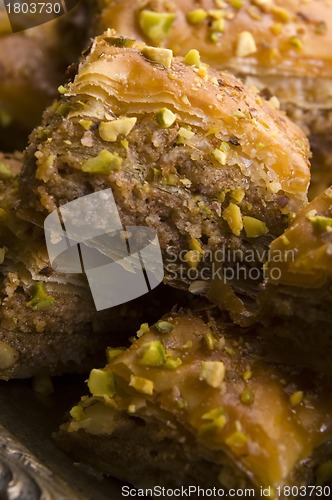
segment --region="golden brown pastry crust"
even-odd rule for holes
[[[239,72],[259,75],[274,74],[279,77],[288,75],[308,78],[315,77],[328,78],[332,77],[332,6],[328,0],[311,0],[303,2],[299,0],[273,0],[265,2],[246,0],[237,3],[243,6],[239,8],[234,8],[231,1],[202,0],[198,3],[194,0],[100,0],[101,12],[99,29],[113,28],[124,35],[144,39],[148,44],[152,42],[139,27],[139,13],[145,9],[160,12],[173,12],[177,15],[169,34],[159,43],[172,49],[175,54],[183,54],[193,47],[199,50],[204,61],[216,67],[228,67]],[[257,51],[245,57],[237,58],[236,53],[238,35],[244,31],[249,31],[255,40]],[[214,43],[208,39],[213,31],[213,18],[217,16],[217,10],[225,20],[224,30]],[[196,9],[203,9],[208,12],[215,11],[202,22],[195,24],[189,22],[186,15]],[[297,47],[293,37],[300,40],[302,47]]]
[[[216,324],[210,315],[208,325],[198,316],[189,312],[169,314],[149,329],[145,326],[132,346],[112,358],[104,370],[93,370],[88,384],[94,396],[84,397],[71,413],[74,418],[62,428],[61,437],[66,446],[75,456],[100,468],[103,472],[115,474],[140,486],[152,487],[157,484],[173,487],[190,482],[191,467],[195,468],[197,459],[207,459],[192,484],[211,481],[213,486],[219,484],[227,488],[227,479],[232,485],[271,486],[297,484],[296,470],[324,441],[328,441],[331,432],[330,405],[322,382],[311,378],[311,389],[306,389],[306,377],[268,364],[257,354],[254,333],[244,339],[240,337],[242,329],[228,332],[225,327]],[[133,456],[138,457],[143,443],[147,443],[155,462],[147,457],[143,466],[152,473],[139,475],[140,465],[131,459],[125,447],[119,456],[119,439],[126,440],[126,436],[120,432],[122,424],[131,436],[131,448]],[[172,462],[160,465],[160,456],[170,454],[173,446],[177,447],[182,442],[186,461],[177,475]],[[94,443],[98,446],[98,436],[103,443],[101,455],[90,446]],[[150,432],[158,437],[155,446],[148,438]],[[210,476],[209,467],[213,468],[214,479]],[[118,455],[117,466],[112,463]],[[90,453],[84,453],[85,445]]]

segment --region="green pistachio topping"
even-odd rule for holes
[[[265,223],[253,217],[248,216],[244,216],[243,219],[243,224],[247,237],[254,238],[267,234],[269,231]]]
[[[148,47],[144,47],[142,50],[142,54],[148,59],[151,61],[164,66],[167,68],[171,68],[173,57],[173,51],[169,49],[162,48]]]
[[[206,413],[202,415],[202,420],[206,421],[208,422],[202,424],[199,430],[199,435],[205,435],[214,434],[223,430],[227,422],[227,418],[224,412],[223,408],[215,408]]]
[[[88,387],[90,391],[93,396],[108,396],[112,397],[115,393],[114,378],[112,372],[104,369],[93,369],[90,373],[88,381]]]
[[[61,94],[65,94],[67,92],[67,88],[65,86],[61,85],[58,87],[58,92]]]
[[[137,391],[143,394],[150,395],[154,394],[153,393],[154,387],[154,382],[150,380],[145,378],[133,375],[130,376],[130,381],[129,386],[134,388]]]
[[[14,347],[13,347],[5,342],[0,342],[0,370],[6,370],[12,368],[18,360],[19,356],[19,354]]]
[[[107,347],[106,354],[108,363],[109,363],[125,351],[125,348],[113,348],[109,347],[108,349]]]
[[[193,24],[197,24],[203,22],[208,16],[208,12],[205,10],[201,8],[197,8],[199,9],[196,9],[187,13],[186,17],[189,23]]]
[[[9,166],[2,162],[0,162],[0,180],[4,180],[9,179],[14,177]]]
[[[225,219],[234,235],[239,236],[241,231],[243,228],[243,222],[240,208],[235,204],[231,202],[227,208],[223,211],[222,217]]]
[[[165,368],[172,370],[174,370],[178,368],[178,367],[182,365],[182,360],[179,358],[171,358],[169,357],[166,359]]]
[[[299,50],[301,50],[303,47],[303,41],[298,37],[294,36],[289,39],[289,44],[295,48]]]
[[[316,215],[312,216],[310,215],[306,217],[309,219],[312,224],[314,228],[321,232],[331,231],[332,229],[332,218],[323,216]]]
[[[111,37],[105,37],[105,41],[111,45],[116,47],[123,48],[129,48],[134,46],[135,40],[133,39],[128,38],[120,36],[121,37],[115,37],[109,36]]]
[[[248,439],[242,431],[238,430],[232,434],[228,437],[226,438],[225,442],[228,447],[235,453],[240,453],[244,452],[247,446],[248,440]]]
[[[35,310],[42,310],[47,308],[51,306],[55,302],[55,298],[50,295],[48,295],[45,289],[43,282],[39,282],[32,286],[31,292],[32,292],[31,300],[27,302],[27,306],[28,306]]]
[[[292,407],[299,405],[303,400],[304,395],[303,391],[297,391],[290,395],[289,400]]]
[[[122,158],[116,153],[112,153],[104,149],[94,158],[89,158],[81,167],[81,171],[93,174],[102,174],[106,175],[111,173],[120,169],[122,162]]]
[[[200,68],[201,64],[200,55],[199,51],[195,49],[191,49],[184,57],[184,63],[190,66],[194,66],[198,68]]]
[[[166,128],[170,127],[176,120],[176,116],[172,111],[165,107],[156,113],[156,118],[157,122],[161,127]]]
[[[74,406],[70,411],[70,414],[72,418],[76,421],[80,421],[83,418],[84,414],[84,410],[82,406],[80,405],[76,405],[78,406]]]
[[[216,345],[216,340],[212,332],[210,331],[206,333],[203,338],[204,346],[205,344],[206,349],[210,350],[214,350]]]
[[[243,391],[240,395],[240,399],[243,404],[250,405],[254,402],[254,394],[252,390],[248,388],[247,388],[243,390]]]
[[[166,353],[164,347],[160,341],[152,341],[144,346],[142,350],[139,355],[139,364],[149,367],[160,367],[166,363]]]
[[[140,27],[144,33],[149,39],[155,43],[161,42],[170,32],[173,24],[176,18],[176,14],[172,13],[164,12],[156,12],[149,10],[142,10],[139,14],[139,23]]]
[[[201,365],[201,369],[199,379],[205,382],[209,385],[214,388],[220,388],[224,380],[225,374],[225,364],[221,361],[204,361]]]
[[[140,325],[140,329],[137,332],[137,337],[140,338],[144,333],[148,333],[150,330],[148,323],[144,323]]]
[[[170,322],[162,320],[159,320],[155,325],[155,326],[160,333],[170,333],[174,328],[174,324],[173,326]]]
[[[119,135],[127,136],[135,126],[137,119],[136,117],[128,117],[126,118],[120,118],[116,120],[105,122],[101,122],[99,126],[99,134],[102,140],[109,142],[115,142]]]
[[[90,129],[93,124],[94,123],[90,120],[83,119],[79,120],[79,124],[87,131]]]

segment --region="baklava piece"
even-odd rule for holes
[[[210,69],[201,61],[197,51],[191,50],[184,58],[174,57],[171,50],[151,47],[108,31],[95,39],[81,64],[73,82],[61,89],[62,97],[46,111],[41,125],[32,133],[21,180],[22,216],[41,225],[48,214],[63,204],[94,192],[111,188],[124,226],[145,225],[157,230],[165,265],[165,281],[184,288],[204,274],[208,281],[216,249],[266,248],[269,242],[288,226],[289,220],[304,205],[309,178],[308,143],[302,131],[281,113],[233,76]],[[204,263],[203,256],[207,251],[209,256]]]
[[[309,367],[321,372],[332,373],[332,337],[331,333],[332,313],[332,188],[329,188],[304,208],[284,234],[272,242],[269,253],[269,260],[266,266],[266,282],[264,288],[258,295],[258,302],[263,312],[264,323],[270,327],[263,329],[262,338],[270,345],[277,345],[281,359],[285,362]]]
[[[317,474],[331,458],[331,436],[332,432],[331,405],[328,388],[320,378],[268,364],[260,356],[254,333],[244,340],[238,332],[217,324],[211,317],[207,323],[197,315],[189,312],[175,312],[166,316],[150,327],[144,324],[138,333],[138,337],[129,349],[108,349],[108,363],[105,368],[92,370],[87,383],[92,395],[82,397],[81,401],[70,410],[71,420],[62,426],[57,437],[59,444],[77,459],[90,464],[106,474],[115,476],[140,488],[169,487],[254,488],[259,499],[261,487],[270,488],[270,498],[282,498],[283,486],[315,484]]]
[[[86,40],[86,20],[85,9],[80,6],[70,13],[61,18],[24,31],[12,33],[7,16],[3,11],[4,7],[1,1],[0,12],[0,147],[8,151],[26,146],[28,135],[39,122],[45,108],[50,105],[57,95],[57,88],[64,80],[66,68],[77,60]]]
[[[281,106],[296,123],[303,127],[310,136],[313,150],[313,171],[312,194],[318,194],[318,186],[323,183],[325,188],[332,184],[332,171],[327,164],[321,162],[321,152],[330,150],[330,140],[332,132],[332,100],[331,96],[332,76],[332,5],[327,0],[237,0],[231,1],[203,0],[198,3],[194,0],[99,0],[97,9],[99,15],[95,30],[102,30],[111,27],[129,37],[140,38],[151,44],[172,49],[176,55],[183,55],[193,47],[199,50],[204,61],[217,68],[226,69],[243,78],[248,85],[254,85],[277,107]]]
[[[176,298],[160,287],[150,294],[125,304],[106,310],[97,312],[86,280],[83,275],[58,273],[51,267],[45,243],[44,233],[42,229],[19,218],[17,214],[18,197],[18,177],[22,164],[22,153],[11,155],[0,154],[0,379],[21,378],[33,376],[43,371],[53,374],[88,371],[97,361],[103,359],[106,346],[125,341],[133,328],[137,328],[146,314],[156,319],[161,311],[166,312]]]

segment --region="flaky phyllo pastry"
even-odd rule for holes
[[[124,226],[147,225],[157,230],[165,265],[165,281],[181,286],[188,286],[194,276],[200,277],[200,267],[204,251],[210,251],[210,268],[215,249],[223,246],[228,249],[262,248],[281,233],[305,202],[309,178],[308,143],[303,133],[281,113],[231,75],[215,71],[204,64],[194,49],[183,58],[175,58],[169,49],[156,49],[139,42],[117,36],[110,31],[94,40],[90,49],[81,63],[77,75],[72,83],[60,88],[61,98],[45,113],[42,124],[32,134],[21,179],[21,215],[31,221],[42,224],[46,216],[58,206],[84,195],[111,187]]]
[[[247,84],[257,86],[266,97],[282,107],[294,121],[304,128],[309,135],[314,152],[314,163],[312,185],[312,193],[317,194],[332,183],[332,175],[328,153],[331,154],[330,138],[332,131],[332,51],[332,4],[327,0],[220,0],[157,0],[99,0],[97,4],[99,13],[96,29],[114,28],[126,36],[143,39],[147,43],[172,49],[176,55],[183,55],[194,46],[201,54],[204,61],[219,69],[225,69],[242,77]]]
[[[331,455],[329,441],[332,431],[330,415],[331,407],[328,389],[320,379],[292,369],[278,368],[264,361],[255,334],[243,338],[239,330],[218,324],[211,316],[207,322],[189,311],[169,314],[152,326],[143,323],[130,349],[108,349],[108,364],[104,369],[93,369],[87,382],[91,395],[82,397],[81,401],[71,409],[71,420],[61,428],[58,438],[61,445],[75,457],[92,464],[103,472],[124,479],[141,488],[152,488],[156,486],[175,487],[193,485],[230,488],[255,487],[258,499],[260,487],[270,487],[270,498],[282,498],[277,486],[315,484],[316,479],[323,480],[324,464]]]
[[[263,312],[263,322],[270,327],[263,330],[262,337],[269,345],[277,346],[277,351],[283,362],[309,367],[318,371],[332,373],[332,338],[331,334],[332,314],[332,188],[328,188],[303,209],[283,235],[272,242],[270,249],[270,258],[266,265],[266,284],[257,297],[258,306]],[[274,258],[279,254],[284,255],[283,259]]]

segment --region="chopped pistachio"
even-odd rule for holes
[[[88,386],[90,393],[94,396],[114,396],[115,392],[114,378],[112,373],[108,370],[102,369],[93,369],[90,373],[88,381]]]
[[[189,247],[191,250],[195,250],[201,254],[202,256],[204,253],[204,251],[202,247],[201,243],[198,239],[194,238],[189,240]]]
[[[144,47],[142,50],[142,54],[151,61],[164,66],[167,68],[171,68],[173,57],[173,51],[169,49],[162,48],[148,47]]]
[[[140,329],[137,332],[137,337],[139,338],[144,334],[149,332],[150,330],[148,323],[144,323],[140,325]]]
[[[240,208],[235,204],[231,202],[228,207],[224,210],[222,216],[229,226],[234,235],[239,236],[243,228],[243,224],[241,212]]]
[[[217,43],[221,36],[220,32],[213,32],[211,33],[210,33],[208,38],[210,39],[208,40],[214,43]]]
[[[223,33],[225,30],[225,20],[222,18],[221,18],[214,21],[213,21],[212,25],[211,29],[212,27],[213,32],[218,33]]]
[[[181,126],[178,132],[178,143],[182,143],[186,140],[189,140],[193,138],[195,134],[195,133],[188,129]]]
[[[115,36],[107,36],[109,37],[105,37],[105,41],[111,45],[121,48],[129,48],[134,46],[135,40],[133,39],[128,38],[120,36],[121,37]]]
[[[61,94],[65,94],[67,92],[67,88],[65,86],[61,85],[58,87],[58,92]]]
[[[184,57],[184,63],[190,66],[194,66],[198,68],[199,68],[201,64],[200,55],[199,51],[195,49],[191,49]]]
[[[248,381],[252,378],[252,374],[253,375],[251,370],[246,370],[243,374],[243,380],[247,382]]]
[[[160,333],[170,333],[174,328],[174,324],[173,326],[170,322],[162,320],[159,320],[156,324],[155,322],[155,326]]]
[[[265,223],[253,217],[248,216],[244,216],[243,219],[243,226],[245,230],[246,234],[247,237],[251,238],[255,238],[268,233],[269,231]]]
[[[276,23],[270,27],[271,30],[274,35],[278,35],[282,32],[283,26],[281,23]]]
[[[70,109],[71,109],[69,104],[66,102],[60,102],[56,109],[55,113],[61,116],[65,116],[69,113]]]
[[[272,8],[272,12],[276,18],[282,22],[287,23],[291,18],[291,13],[284,8],[275,6]]]
[[[299,50],[300,50],[303,48],[303,44],[302,40],[299,37],[293,36],[289,39],[289,44],[295,48]]]
[[[199,8],[200,9],[196,9],[187,13],[186,17],[189,23],[193,24],[197,24],[203,22],[208,16],[208,14],[206,10]]]
[[[220,149],[215,149],[212,154],[221,165],[226,165],[227,157],[227,153],[223,151],[220,151]]]
[[[27,306],[28,306],[35,310],[42,310],[47,308],[51,306],[55,302],[55,298],[50,295],[48,295],[45,289],[43,282],[37,282],[31,289],[32,295],[31,300],[27,302]]]
[[[205,361],[201,363],[200,380],[204,380],[209,385],[214,388],[221,387],[222,382],[224,381],[225,373],[225,364],[221,361]]]
[[[81,171],[93,174],[102,174],[106,175],[118,170],[121,166],[122,162],[122,158],[116,153],[112,153],[104,149],[94,158],[89,158],[81,167]]]
[[[93,123],[91,120],[81,119],[80,121],[79,119],[79,123],[87,132],[90,129]]]
[[[231,191],[230,195],[233,200],[237,203],[241,203],[242,202],[245,195],[245,191],[241,189],[236,189],[232,191]]]
[[[123,353],[125,349],[123,348],[113,348],[109,347],[111,348],[107,348],[106,353],[107,359],[108,364],[118,356]]]
[[[171,370],[175,370],[177,368],[182,365],[182,360],[179,358],[167,358],[166,360],[165,367]]]
[[[139,392],[148,395],[152,395],[153,393],[154,388],[154,384],[151,380],[141,377],[133,375],[130,376],[130,381],[129,386],[134,388],[135,389]]]
[[[238,9],[242,8],[244,4],[243,0],[230,0],[230,4],[233,8]]]
[[[243,119],[247,118],[246,114],[242,111],[239,109],[234,112],[234,116],[239,119]]]
[[[2,162],[0,162],[0,180],[4,180],[9,179],[14,177],[9,166]]]
[[[184,259],[190,268],[196,269],[201,259],[201,254],[196,250],[190,250],[184,255]]]
[[[245,57],[252,54],[256,52],[257,50],[256,44],[253,36],[250,32],[246,31],[242,31],[238,36],[236,52],[236,56],[239,57]]]
[[[243,390],[243,391],[240,395],[240,399],[243,404],[250,405],[254,402],[254,394],[252,390],[248,388],[247,388]]]
[[[84,410],[82,406],[80,405],[76,405],[78,406],[74,406],[70,411],[70,414],[72,418],[76,421],[80,421],[83,418],[84,414]]]
[[[166,353],[164,347],[160,341],[152,341],[145,345],[139,355],[139,364],[149,367],[158,367],[164,365],[166,362]]]
[[[136,117],[129,117],[125,118],[120,118],[116,120],[108,122],[101,122],[99,126],[99,134],[102,140],[109,142],[115,142],[119,135],[123,135],[127,136],[135,126],[137,119]]]
[[[139,24],[142,30],[146,36],[155,43],[161,42],[169,33],[176,18],[176,14],[172,13],[164,12],[156,12],[149,10],[142,10],[139,14]]]
[[[227,446],[229,446],[234,453],[242,452],[246,448],[248,441],[248,439],[242,431],[237,430],[232,434],[228,437],[226,438],[225,442]]]
[[[9,369],[13,367],[17,361],[19,357],[19,353],[17,352],[15,348],[5,342],[0,342],[0,370],[4,370]]]
[[[172,111],[165,107],[161,109],[161,110],[157,112],[156,117],[157,122],[161,127],[166,128],[170,127],[176,120],[176,116]]]
[[[324,216],[314,215],[307,215],[308,220],[312,223],[313,227],[319,231],[322,232],[332,231],[332,218]]]
[[[209,331],[204,335],[203,339],[205,346],[208,350],[215,350],[216,340],[214,336],[211,331]]]
[[[227,422],[227,418],[222,408],[215,408],[204,414],[201,419],[208,422],[201,425],[199,432],[200,435],[205,435],[214,434],[223,430]]]
[[[290,395],[289,400],[292,407],[294,407],[300,404],[303,400],[304,395],[303,391],[297,391]]]

